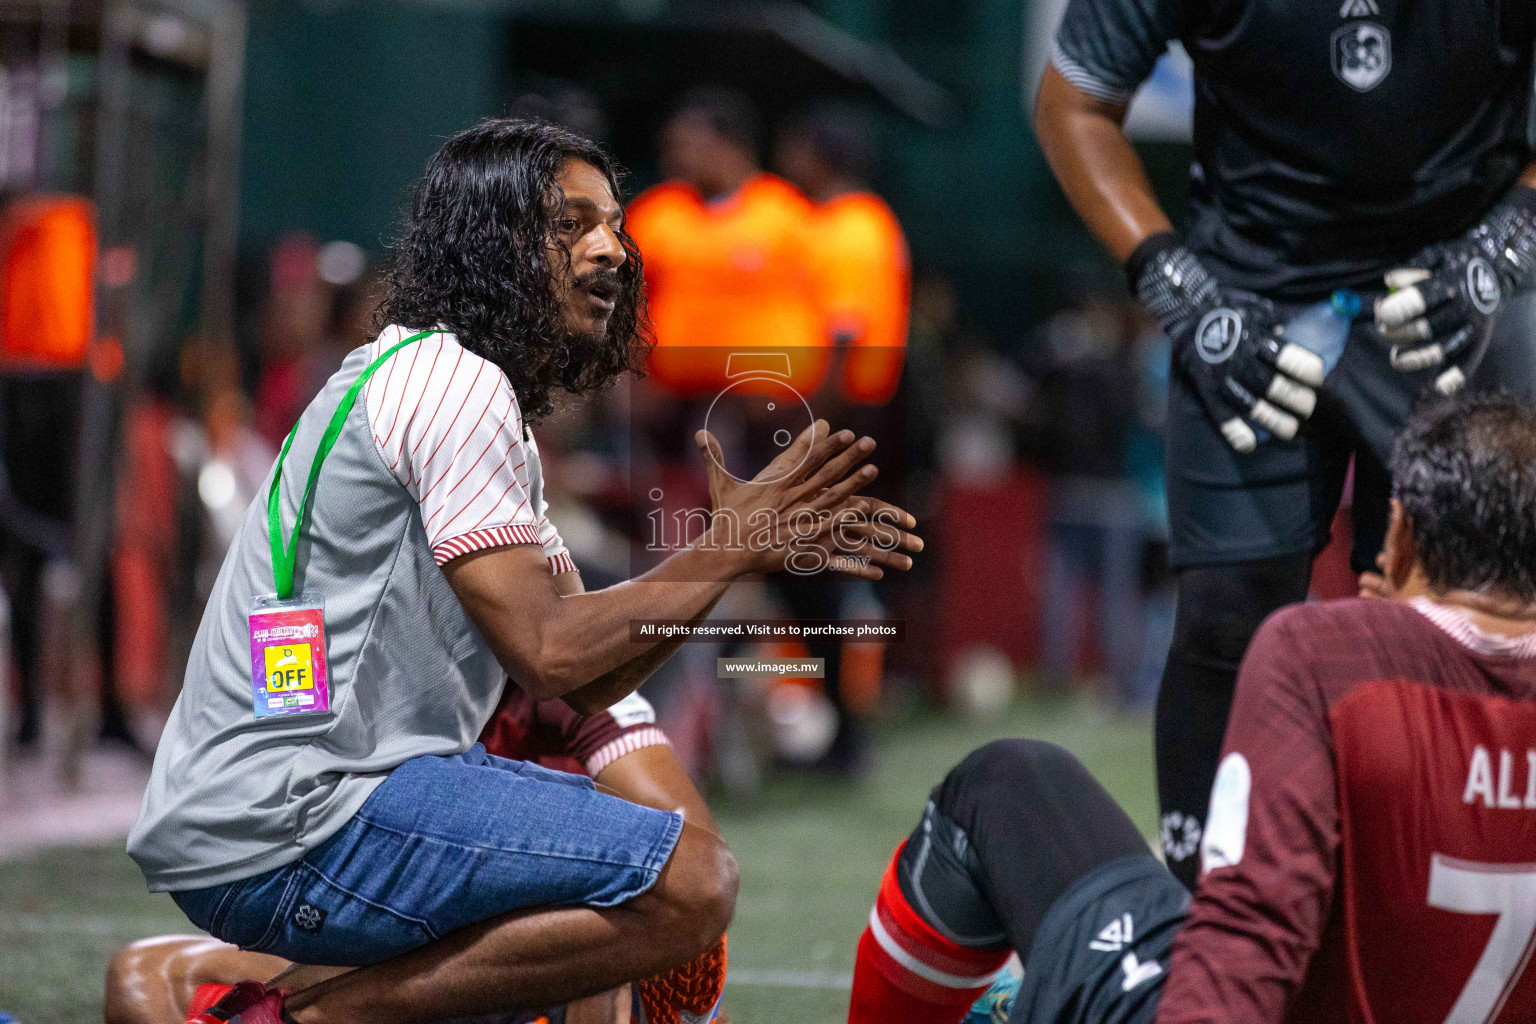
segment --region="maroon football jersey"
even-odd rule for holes
[[[1204,870],[1187,925],[1176,942],[1158,1024],[1333,1024],[1515,1024],[1536,1021],[1536,970],[1527,970],[1536,937],[1536,634],[1515,640],[1482,634],[1463,614],[1423,601],[1348,600],[1295,606],[1278,612],[1261,627],[1244,661],[1201,849]]]

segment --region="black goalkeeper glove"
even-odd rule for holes
[[[1395,369],[1409,373],[1447,364],[1433,385],[1447,395],[1461,387],[1487,347],[1494,315],[1515,290],[1528,284],[1536,267],[1536,189],[1518,185],[1477,225],[1460,238],[1427,246],[1402,267],[1391,270],[1384,277],[1390,294],[1376,301],[1375,320],[1381,336],[1391,343],[1390,362]]]
[[[1324,363],[1320,356],[1300,346],[1284,342],[1273,304],[1258,296],[1222,288],[1210,276],[1196,256],[1168,232],[1146,238],[1131,255],[1126,268],[1132,289],[1171,340],[1175,364],[1194,388],[1209,416],[1235,451],[1250,452],[1260,440],[1254,424],[1283,439],[1291,439],[1316,406],[1316,388],[1323,383]]]

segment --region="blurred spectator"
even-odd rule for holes
[[[982,339],[958,337],[946,355],[945,389],[947,405],[938,428],[940,461],[947,478],[973,484],[990,483],[1005,477],[1017,461],[1016,432],[1032,410],[1036,395],[1036,384],[1027,374]]]
[[[723,382],[724,353],[768,347],[789,353],[795,365],[794,386],[804,394],[815,393],[824,371],[824,338],[805,247],[810,204],[791,184],[761,170],[757,156],[758,120],[750,102],[733,91],[711,88],[689,93],[661,133],[661,163],[668,180],[637,197],[629,207],[625,224],[643,253],[648,301],[657,343],[649,366],[655,385],[692,398],[718,389]],[[706,358],[710,349],[722,353],[719,360]]]
[[[832,365],[815,410],[838,425],[871,435],[896,454],[882,465],[882,494],[906,507],[905,417],[899,403],[890,405],[899,391],[906,348],[911,289],[910,262],[905,237],[892,210],[870,185],[877,161],[871,125],[865,113],[847,103],[825,102],[810,107],[779,131],[774,155],[776,168],[812,201],[805,252],[826,340],[834,350]],[[811,655],[825,659],[825,688],[839,717],[830,756],[835,768],[849,773],[859,768],[862,727],[857,723],[878,697],[883,650],[832,643],[809,644]],[[852,587],[824,575],[783,587],[783,595],[798,615],[809,618],[884,617],[885,611],[873,586]],[[861,660],[851,655],[872,654]]]
[[[1062,688],[1076,675],[1089,593],[1096,582],[1098,594],[1097,647],[1115,691],[1125,703],[1137,703],[1136,683],[1141,651],[1140,576],[1141,556],[1141,510],[1135,485],[1126,477],[1127,449],[1135,416],[1138,379],[1126,304],[1093,294],[1081,306],[1055,314],[1044,328],[1049,365],[1041,380],[1035,418],[1039,433],[1041,465],[1052,475],[1047,578],[1042,610],[1042,671],[1048,687]]]
[[[1137,491],[1142,545],[1142,640],[1140,661],[1128,703],[1141,709],[1154,706],[1173,633],[1175,604],[1174,576],[1167,562],[1168,528],[1163,434],[1166,422],[1171,360],[1171,343],[1137,304],[1130,309],[1138,381],[1136,414],[1130,426],[1126,452],[1126,470]]]
[[[369,265],[365,252],[352,242],[333,241],[321,246],[316,257],[317,276],[330,290],[330,306],[317,344],[302,355],[305,406],[340,367],[347,354],[356,348],[369,342],[377,333],[374,322],[375,314],[382,297],[379,278]]]
[[[42,586],[49,567],[68,564],[76,490],[75,473],[83,377],[93,329],[93,286],[97,254],[93,205],[77,197],[8,196],[0,220],[0,583],[8,592],[21,697],[18,738],[24,743],[34,742],[41,733],[43,664],[47,653],[40,642],[46,603]]]
[[[910,262],[905,238],[892,210],[869,185],[876,161],[869,118],[847,103],[825,103],[809,109],[780,132],[775,154],[776,168],[814,203],[808,225],[810,243],[806,249],[819,306],[834,345],[845,350],[834,380],[840,397],[858,404],[883,405],[895,396],[902,369],[910,301]]]
[[[710,88],[688,94],[661,134],[663,171],[672,179],[635,199],[626,221],[642,252],[657,344],[649,365],[655,384],[682,396],[702,398],[726,384],[724,354],[770,347],[789,356],[790,384],[812,402],[813,415],[844,419],[832,409],[842,389],[834,385],[821,395],[834,343],[860,346],[870,358],[857,364],[856,399],[879,404],[890,400],[899,379],[907,309],[906,248],[888,208],[866,190],[867,158],[855,157],[859,133],[842,121],[827,126],[809,157],[789,160],[811,180],[824,207],[816,209],[793,185],[761,170],[757,158],[758,120],[748,101],[733,92]],[[839,775],[857,775],[865,765],[865,728],[846,695],[841,642],[819,641],[805,645],[824,665],[824,686],[839,715],[831,746],[817,767]],[[852,589],[825,573],[775,578],[775,594],[797,619],[841,619]],[[760,432],[743,431],[753,464],[764,465],[776,451],[756,444]],[[821,144],[842,148],[832,157],[821,154]]]
[[[198,585],[204,597],[211,592],[214,579],[243,516],[256,495],[277,454],[277,449],[249,427],[249,405],[239,393],[228,389],[210,396],[205,406],[202,430],[184,437],[180,457],[195,466],[196,489],[206,517],[205,546],[198,568]]]
[[[175,403],[175,376],[151,373],[143,393],[132,400],[125,412],[122,455],[117,483],[116,531],[110,556],[114,604],[113,654],[110,676],[128,734],[143,750],[153,750],[171,703],[167,685],[171,672],[172,637],[167,617],[180,561],[178,503],[181,483],[173,449],[179,415]]]
[[[254,396],[254,422],[257,433],[274,449],[280,445],[313,394],[304,358],[321,346],[331,310],[332,288],[320,278],[317,266],[318,249],[313,238],[303,234],[291,234],[282,239],[271,252],[270,290],[260,325],[259,349],[260,365]]]
[[[179,420],[171,449],[178,467],[195,498],[195,533],[198,539],[193,583],[198,610],[209,594],[226,550],[243,516],[275,458],[278,450],[253,429],[251,403],[233,383],[235,354],[228,349],[194,340],[182,352],[181,377],[184,391],[196,397],[199,417]]]

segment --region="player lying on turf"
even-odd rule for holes
[[[214,585],[128,846],[153,891],[168,891],[193,923],[223,941],[299,963],[362,967],[296,992],[243,984],[204,1015],[209,1021],[407,1024],[555,1006],[679,967],[716,946],[735,908],[736,865],[719,837],[680,816],[597,792],[591,780],[489,756],[473,745],[509,680],[528,694],[594,714],[631,694],[682,641],[631,639],[633,619],[700,620],[740,576],[778,570],[808,547],[838,570],[873,579],[910,563],[912,517],[856,493],[875,477],[871,441],[813,423],[751,482],[725,474],[720,446],[706,431],[696,436],[710,481],[711,519],[704,534],[637,579],[587,594],[545,509],[538,450],[527,423],[551,411],[553,393],[584,393],[611,383],[645,352],[639,256],[625,235],[616,176],[607,155],[590,142],[549,124],[490,120],[449,139],[429,163],[387,278],[380,337],[351,353],[300,418],[273,467],[267,498],[248,509]]]
[[[849,1020],[855,1024],[955,1024],[1014,949],[1024,958],[1025,976],[1009,1020],[1017,1024],[1325,1024],[1371,1020],[1396,1024],[1512,1024],[1536,1020],[1536,972],[1526,970],[1536,932],[1536,407],[1502,396],[1472,396],[1416,414],[1394,448],[1392,516],[1374,590],[1384,597],[1292,605],[1265,621],[1244,661],[1202,845],[1202,875],[1191,904],[1117,805],[1068,752],[1034,740],[999,741],[972,753],[936,788],[919,824],[888,868],[859,948]]]
[[[686,820],[719,834],[707,807],[672,751],[649,703],[637,693],[595,716],[579,716],[561,701],[533,702],[517,687],[508,687],[496,712],[479,739],[491,756],[536,762],[546,768],[589,775],[603,788],[633,802],[665,810],[681,810]],[[108,968],[105,999],[106,1024],[182,1024],[191,1014],[208,1008],[240,981],[253,978],[272,979],[294,966],[283,958],[245,951],[206,936],[168,935],[138,941],[116,955]],[[706,1015],[721,1002],[725,962],[723,941],[712,954],[666,976],[636,986],[649,1024],[677,1021],[679,1010]],[[631,994],[627,986],[564,1007],[563,1024],[612,1024],[630,1020]],[[527,1014],[526,1020],[559,1019],[559,1011]]]

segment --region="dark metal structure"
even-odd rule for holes
[[[952,93],[915,70],[888,45],[858,38],[801,4],[784,2],[726,2],[683,6],[679,12],[649,20],[631,21],[593,15],[554,16],[537,12],[511,19],[509,62],[521,80],[534,85],[542,77],[573,82],[596,93],[609,118],[614,149],[621,154],[647,153],[672,104],[689,88],[703,84],[729,85],[753,97],[771,122],[813,100],[833,97],[858,101],[895,112],[928,129],[946,129],[958,123],[960,109]]]
[[[60,773],[73,782],[83,748],[93,736],[98,615],[107,578],[123,407],[144,381],[148,367],[194,330],[215,347],[232,339],[238,202],[237,189],[246,14],[240,0],[0,0],[0,193],[69,192],[87,196],[96,204],[100,258],[96,280],[96,349],[112,358],[93,359],[81,378],[71,522],[50,530],[46,636],[68,638],[66,651],[50,651],[57,668],[52,703],[63,711]],[[0,531],[8,503],[0,499]]]

